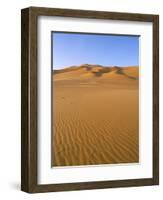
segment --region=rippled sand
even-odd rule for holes
[[[121,163],[131,163],[140,161],[139,160],[138,111],[138,67],[119,68],[115,67],[106,68],[99,66],[91,66],[86,65],[78,67],[73,67],[58,71],[53,73],[53,135],[52,158],[52,162],[53,166],[67,166],[90,165],[102,164]]]

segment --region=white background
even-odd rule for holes
[[[160,171],[160,186],[140,187],[115,189],[95,190],[52,193],[38,194],[33,195],[24,193],[20,191],[20,115],[20,41],[20,9],[29,6],[39,6],[83,9],[127,12],[150,13],[155,13],[160,14],[160,21],[162,21],[163,15],[163,5],[161,5],[161,0],[143,0],[139,1],[123,0],[55,0],[37,0],[33,1],[25,0],[20,0],[12,1],[7,0],[1,1],[0,12],[0,63],[0,107],[0,133],[1,137],[0,142],[0,199],[45,199],[52,200],[50,199],[60,200],[64,199],[68,200],[83,199],[121,199],[130,200],[128,199],[136,200],[146,198],[153,200],[154,199],[161,200],[163,195],[163,187],[162,183],[163,177]],[[161,156],[163,153],[162,138],[160,134],[160,150]],[[163,71],[161,68],[162,61],[160,58],[160,77],[163,76]],[[163,131],[162,118],[160,121],[160,133],[162,132]],[[160,35],[163,35],[163,27],[160,22]],[[160,155],[160,168],[163,168],[163,160]],[[163,94],[160,92],[160,102],[163,101]],[[160,56],[162,48],[161,37],[160,39]],[[160,87],[163,83],[163,78],[160,82]],[[162,105],[160,105],[161,110],[163,110]],[[162,117],[162,112],[160,116]]]
[[[152,125],[153,127],[152,118],[152,23],[144,22],[132,22],[108,20],[84,19],[75,19],[71,18],[69,19],[61,17],[47,17],[41,16],[38,20],[38,84],[39,82],[38,91],[38,165],[38,184],[81,182],[91,181],[112,180],[134,179],[143,178],[152,178]],[[50,39],[51,30],[56,31],[85,32],[83,31],[98,33],[103,33],[140,35],[140,52],[139,59],[140,67],[140,77],[139,82],[140,88],[139,93],[140,105],[139,120],[140,118],[139,127],[139,153],[140,163],[134,164],[105,165],[90,167],[75,167],[51,168],[51,113],[51,50],[51,37]]]

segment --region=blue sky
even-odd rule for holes
[[[52,45],[53,51],[53,69],[59,69],[64,68],[69,66],[85,64],[98,64],[106,66],[126,66],[139,65],[139,36],[110,35],[94,34],[69,33],[60,32],[53,32],[52,38],[53,46]]]

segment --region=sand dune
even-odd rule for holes
[[[74,66],[53,72],[53,142],[52,161],[53,166],[70,166],[103,164],[122,163],[131,163],[139,161],[139,153],[138,118],[138,76],[139,74],[137,66],[129,67],[105,67],[98,65],[90,65],[87,64],[79,66]]]

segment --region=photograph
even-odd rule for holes
[[[29,7],[21,10],[21,190],[30,193],[36,193],[113,188],[147,186],[159,185],[159,14],[153,14],[108,11],[39,7]]]
[[[86,33],[54,32],[53,30],[51,39],[52,51],[52,149],[52,167],[76,166],[91,165],[139,163],[139,66],[139,35],[124,35],[102,34]]]

